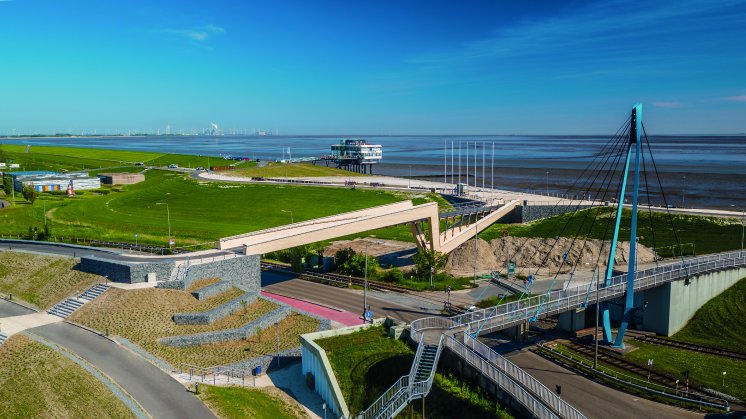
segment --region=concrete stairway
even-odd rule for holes
[[[69,317],[74,312],[84,304],[93,300],[99,296],[108,289],[111,288],[107,285],[102,284],[98,284],[88,289],[76,298],[69,298],[59,303],[51,308],[47,311],[50,314],[65,318]]]
[[[6,341],[8,337],[5,334],[1,333],[0,334],[0,345],[1,345]]]
[[[87,301],[75,298],[71,298],[63,301],[54,306],[47,311],[50,314],[65,318],[69,316],[80,307]]]
[[[105,292],[110,286],[102,284],[97,284],[87,290],[77,298],[82,299],[89,301],[93,300]]]

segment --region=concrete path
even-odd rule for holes
[[[161,370],[125,348],[103,337],[67,323],[58,323],[29,330],[28,333],[33,333],[62,346],[73,352],[93,365],[111,378],[141,404],[146,411],[154,418],[209,418],[215,416],[204,404],[181,384]]]
[[[27,314],[8,317],[4,317],[0,319],[0,331],[8,337],[28,329],[64,321],[64,319],[58,316],[52,315],[45,312],[39,312],[37,313]]]
[[[620,419],[655,418],[662,419],[700,418],[704,415],[679,408],[655,402],[619,391],[603,385],[561,367],[554,363],[526,350],[522,350],[506,355],[508,359],[536,378],[551,389],[555,389],[555,385],[562,385],[562,398],[566,400],[589,418]]]

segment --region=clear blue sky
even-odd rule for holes
[[[175,129],[206,128],[212,120],[225,128],[278,128],[281,134],[476,134],[577,134],[614,132],[635,102],[643,102],[649,133],[746,133],[746,1],[533,1],[529,2],[408,0],[344,1],[160,1],[0,0],[0,134],[11,130],[49,132],[164,128],[168,123]]]

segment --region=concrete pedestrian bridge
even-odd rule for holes
[[[481,203],[445,213],[439,213],[437,202],[415,205],[410,201],[404,201],[301,222],[223,238],[218,241],[218,248],[222,250],[243,247],[246,255],[257,255],[385,227],[405,224],[409,225],[418,245],[422,248],[427,247],[436,251],[448,253],[491,225],[511,213],[520,203],[516,200],[505,202],[501,200],[488,203]],[[446,220],[445,229],[441,232],[441,219]]]

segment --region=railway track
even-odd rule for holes
[[[635,332],[631,333],[627,334],[635,338],[634,339],[658,345],[671,347],[673,348],[686,350],[694,352],[710,354],[738,360],[746,361],[746,353],[724,350],[686,342],[682,342]]]
[[[712,401],[713,396],[719,399],[720,395],[711,393],[707,390],[691,384],[688,385],[688,392],[686,382],[675,377],[654,371],[649,371],[646,367],[625,359],[620,355],[606,348],[599,348],[598,360],[607,364],[629,372],[641,377],[650,377],[650,382],[670,388],[677,388],[686,393],[688,397]],[[594,355],[594,348],[589,345],[572,342],[562,342],[568,348],[582,355],[593,359]]]

